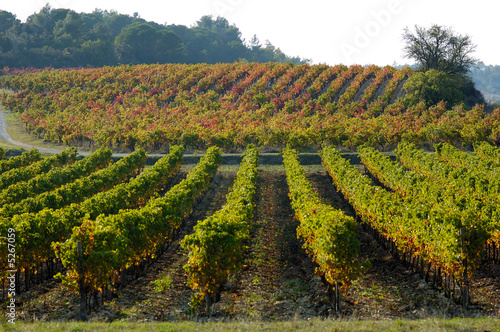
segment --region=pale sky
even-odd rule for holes
[[[191,26],[204,15],[222,16],[239,28],[243,38],[249,41],[255,33],[263,45],[267,39],[287,55],[310,59],[312,63],[341,64],[367,64],[386,65],[412,63],[403,57],[401,36],[405,27],[412,28],[416,25],[427,27],[436,24],[452,27],[457,33],[470,35],[477,48],[474,56],[486,64],[500,64],[500,47],[497,22],[499,13],[495,1],[489,0],[461,1],[451,0],[289,0],[142,0],[135,1],[117,0],[3,0],[0,8],[15,14],[23,23],[28,16],[39,11],[47,2],[54,8],[68,8],[79,12],[91,12],[97,8],[132,15],[135,11],[144,19],[162,24],[179,24]]]

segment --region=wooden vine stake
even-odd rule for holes
[[[340,287],[339,282],[336,282],[335,285],[335,310],[337,313],[341,313],[340,298]]]
[[[461,245],[463,261],[464,270],[463,274],[462,293],[462,304],[464,309],[468,311],[469,297],[469,284],[468,277],[467,262],[467,258],[465,257],[464,250],[464,230],[462,227],[460,231],[461,237]]]
[[[78,316],[80,321],[85,321],[87,320],[86,309],[86,296],[84,282],[84,272],[82,267],[83,259],[83,253],[81,240],[77,242],[78,264],[78,284],[80,296],[80,301],[79,314]]]

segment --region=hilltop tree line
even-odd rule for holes
[[[47,5],[38,12],[32,15],[23,23],[12,13],[0,10],[0,67],[55,67],[53,68],[88,66],[97,67],[106,65],[152,63],[209,63],[242,61],[257,62],[286,62],[299,63],[308,62],[297,57],[290,57],[268,42],[263,46],[255,35],[247,44],[237,27],[229,24],[226,19],[219,17],[204,16],[191,27],[180,25],[162,25],[142,19],[137,13],[132,16],[120,14],[114,11],[95,10],[91,13],[80,13],[67,9],[54,9]]]

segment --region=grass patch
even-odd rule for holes
[[[0,139],[0,146],[8,150],[13,150],[26,151],[27,149],[20,147],[16,145],[14,145],[2,139]]]
[[[172,280],[170,276],[168,275],[164,275],[159,279],[155,280],[151,282],[152,288],[154,291],[158,292],[162,292],[168,290],[172,287]]]
[[[63,149],[64,147],[59,146],[48,143],[44,139],[36,137],[35,135],[30,135],[26,132],[24,123],[21,121],[19,116],[13,113],[6,113],[5,120],[7,127],[7,131],[11,138],[14,140],[25,144],[47,148],[56,149]],[[4,108],[0,106],[0,111],[4,111]]]
[[[34,332],[43,331],[127,331],[131,330],[138,331],[264,331],[391,331],[500,331],[500,320],[491,318],[478,318],[474,319],[436,319],[414,320],[321,320],[317,319],[307,320],[294,320],[279,322],[255,322],[251,321],[241,322],[213,322],[199,323],[188,321],[183,322],[145,323],[136,323],[121,321],[116,321],[112,323],[55,322],[47,323],[40,322],[32,323],[3,324],[6,331],[30,331]]]

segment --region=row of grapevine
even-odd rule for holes
[[[476,156],[477,156],[482,159],[499,167],[500,165],[500,149],[496,146],[494,146],[484,141],[482,141],[475,144],[474,145],[474,149]]]
[[[21,269],[33,273],[41,273],[44,262],[47,268],[52,265],[55,255],[51,244],[55,242],[62,242],[71,236],[74,227],[79,227],[85,218],[95,219],[100,215],[116,214],[122,209],[137,208],[145,204],[148,199],[157,192],[163,190],[168,182],[179,169],[182,159],[183,151],[182,147],[172,146],[169,154],[163,157],[152,166],[147,168],[140,174],[126,183],[119,184],[107,191],[102,191],[78,204],[72,204],[62,209],[55,210],[46,208],[38,213],[27,213],[16,215],[10,220],[4,220],[1,225],[1,234],[5,234],[8,228],[13,228],[18,236],[17,247],[17,254]],[[142,164],[141,152],[136,155]],[[115,165],[120,164],[119,160]]]
[[[95,172],[85,177],[79,178],[51,191],[47,191],[41,194],[26,198],[17,203],[4,204],[0,212],[0,218],[4,217],[9,218],[15,215],[25,213],[34,213],[40,211],[45,208],[59,209],[72,203],[77,203],[82,201],[89,197],[94,195],[101,191],[105,191],[134,176],[144,167],[147,157],[145,150],[140,147],[138,150],[121,159],[117,162]]]
[[[317,273],[325,278],[328,283],[335,286],[335,309],[340,312],[340,298],[339,287],[347,288],[350,282],[358,276],[359,270],[359,265],[356,259],[359,243],[356,232],[356,223],[353,218],[344,214],[344,212],[322,203],[314,192],[310,183],[305,176],[305,170],[299,163],[297,152],[288,148],[283,151],[283,158],[292,205],[296,216],[300,223],[296,235],[305,239],[303,247],[318,265]]]
[[[404,79],[409,77],[412,73],[412,71],[409,67],[405,67],[398,71],[392,71],[392,79],[390,80],[385,88],[384,93],[378,97],[375,101],[370,104],[370,107],[373,107],[375,103],[379,104],[382,109],[389,104],[391,99],[394,95],[399,84],[404,81]]]
[[[362,84],[369,77],[376,74],[381,69],[374,65],[372,65],[365,68],[355,77],[350,85],[343,94],[339,97],[338,104],[339,108],[346,106],[350,102],[352,101],[356,93],[359,91]]]
[[[402,196],[440,210],[446,213],[442,223],[453,223],[457,229],[463,230],[463,239],[466,244],[465,252],[469,261],[469,266],[472,270],[480,264],[481,254],[484,249],[485,244],[492,234],[491,221],[496,215],[496,206],[483,199],[470,190],[460,190],[455,183],[442,183],[412,171],[406,171],[405,166],[400,163],[392,161],[389,157],[384,155],[372,148],[364,147],[359,149],[362,162],[374,176],[387,186],[394,190]]]
[[[390,239],[404,256],[419,257],[423,268],[424,262],[428,264],[428,272],[433,266],[437,274],[443,274],[459,281],[463,291],[462,295],[464,303],[468,303],[468,279],[471,274],[470,263],[477,262],[476,256],[477,252],[467,253],[467,245],[463,240],[472,238],[464,236],[464,229],[457,227],[455,223],[445,221],[455,218],[453,210],[444,208],[438,204],[423,204],[420,199],[402,198],[379,187],[372,184],[370,179],[359,172],[332,147],[326,147],[322,152],[323,164],[331,176],[335,184],[354,208],[363,221],[379,232],[383,238]]]
[[[65,184],[87,175],[108,165],[111,159],[112,151],[106,148],[100,148],[89,156],[72,164],[62,168],[56,168],[46,173],[41,174],[25,182],[20,182],[12,185],[0,192],[0,201],[2,204],[15,203],[19,202],[25,198],[46,192]]]
[[[327,88],[325,92],[318,97],[320,103],[325,104],[336,97],[339,93],[342,88],[345,84],[362,70],[362,66],[352,66],[348,67],[341,65],[333,67],[336,69],[334,79]]]
[[[392,75],[394,79],[401,70],[377,67],[309,65],[238,63],[237,64],[157,65],[126,66],[60,71],[52,70],[21,75],[10,75],[0,78],[0,85],[17,92],[12,94],[2,94],[1,98],[6,107],[20,113],[28,131],[36,133],[48,140],[66,143],[95,143],[108,146],[118,145],[133,149],[136,145],[158,148],[176,143],[197,147],[215,145],[244,147],[248,142],[263,144],[279,144],[282,135],[305,135],[304,144],[319,144],[324,140],[309,134],[322,128],[324,115],[332,118],[331,110],[342,115],[344,107],[349,117],[352,112],[350,105],[366,79],[382,71],[361,99],[359,108],[365,108],[376,93],[392,96],[392,92],[377,88]],[[404,69],[404,76],[412,73]]]
[[[315,80],[303,93],[308,95],[312,98],[316,98],[324,92],[325,92],[331,82],[331,80],[335,78],[342,69],[346,66],[335,66],[333,67],[329,66],[324,70],[323,70],[319,76]]]
[[[16,169],[17,168],[26,166],[41,159],[41,154],[37,149],[33,149],[23,153],[22,155],[0,160],[0,175],[12,169]],[[5,158],[5,149],[3,155]]]
[[[447,144],[437,144],[435,149],[442,152],[444,148],[447,152],[447,157],[453,154],[456,161],[455,165],[448,164],[435,155],[427,153],[419,149],[414,144],[401,143],[396,151],[398,157],[404,165],[432,179],[442,186],[453,186],[456,192],[455,196],[460,196],[465,197],[461,200],[460,205],[465,206],[465,202],[470,202],[469,206],[471,222],[475,220],[478,224],[470,226],[477,229],[479,225],[484,226],[489,237],[488,242],[500,245],[500,201],[498,197],[500,190],[500,184],[496,178],[486,178],[485,172],[480,168],[487,166],[482,162],[478,161],[474,156],[455,151],[453,147],[447,147]],[[469,168],[458,166],[461,155],[465,159],[461,163],[462,165],[471,164],[477,166]]]
[[[500,193],[500,167],[491,162],[483,160],[472,154],[462,151],[447,143],[435,144],[436,154],[439,158],[455,167],[462,168],[475,171],[483,179],[489,182],[490,186],[497,187]]]
[[[448,174],[448,178],[444,180],[435,179],[439,174],[428,173],[424,174],[411,170],[407,170],[406,166],[401,163],[390,160],[388,156],[381,153],[373,148],[364,146],[358,148],[360,158],[365,167],[383,184],[398,192],[402,196],[412,196],[416,198],[420,198],[424,201],[435,203],[450,204],[459,204],[458,209],[465,210],[468,208],[476,209],[481,208],[480,202],[483,198],[476,193],[472,187],[464,186],[463,183],[474,183],[473,179],[470,174],[464,172],[464,169],[448,167],[440,161],[436,160],[434,165]],[[425,159],[436,159],[435,157],[421,151]],[[407,145],[401,143],[396,151],[402,151]],[[459,179],[459,181],[453,181],[453,179]]]
[[[283,145],[287,142],[296,146],[317,146],[326,143],[354,146],[369,142],[372,146],[398,143],[403,137],[417,143],[441,141],[473,143],[483,139],[498,142],[497,128],[500,111],[485,113],[480,106],[468,111],[458,105],[451,111],[443,104],[426,108],[424,104],[408,108],[394,97],[396,90],[412,72],[408,67],[400,70],[390,67],[334,66],[317,65],[249,64],[236,63],[211,65],[149,65],[42,72],[23,75],[10,75],[0,78],[1,84],[19,93],[2,94],[1,98],[7,107],[18,112],[30,131],[50,141],[125,147],[131,150],[138,146],[162,150],[172,144],[184,144],[191,147],[202,148],[213,145],[242,148],[251,142],[261,145]],[[361,87],[374,76],[374,80],[364,91]]]
[[[419,149],[414,144],[401,143],[395,151],[400,161],[408,167],[443,184],[455,186],[457,191],[463,192],[472,191],[473,195],[477,195],[486,201],[491,202],[499,203],[498,194],[500,191],[500,184],[497,178],[487,176],[485,171],[481,169],[479,164],[477,167],[469,168],[449,164],[441,159],[436,155],[427,153]],[[443,144],[437,144],[436,146],[437,150]],[[473,156],[463,155],[468,158]]]
[[[377,71],[375,77],[369,86],[365,90],[361,98],[361,102],[365,105],[367,105],[371,102],[375,95],[377,91],[386,80],[391,75],[395,72],[394,67],[387,66]]]
[[[0,191],[18,182],[28,181],[30,179],[40,174],[45,173],[54,168],[60,167],[67,164],[72,164],[76,159],[76,148],[68,148],[60,153],[33,163],[25,167],[17,167],[0,174]]]
[[[496,146],[494,146],[486,142],[482,141],[474,144],[474,149],[476,156],[480,158],[487,163],[487,167],[492,168],[493,165],[496,170],[500,165],[500,149]],[[500,247],[500,217],[496,217],[496,218],[492,220],[492,236],[489,242],[489,247],[487,253],[494,261],[498,261],[500,259],[500,255],[497,255],[496,252]],[[497,192],[500,192],[500,188],[499,188]]]
[[[226,203],[222,208],[206,219],[198,222],[193,233],[185,236],[181,243],[182,247],[188,251],[188,262],[184,267],[188,275],[188,283],[193,290],[198,291],[196,296],[205,297],[208,309],[220,296],[220,288],[227,279],[230,273],[240,271],[243,264],[244,252],[246,248],[243,242],[249,238],[249,224],[253,217],[253,210],[259,152],[253,145],[248,145],[234,183],[226,197]]]
[[[395,191],[402,197],[419,195],[423,198],[427,197],[427,191],[432,189],[432,187],[417,185],[423,182],[427,179],[426,177],[417,173],[408,171],[401,163],[394,162],[387,156],[370,147],[362,146],[357,148],[361,162],[370,173],[371,174],[384,185]]]
[[[435,154],[431,154],[417,148],[415,144],[402,142],[395,151],[398,158],[404,165],[426,176],[447,184],[455,183],[457,190],[470,189],[477,193],[486,197],[497,192],[496,188],[489,186],[489,183],[476,174],[475,175],[473,170],[468,170],[463,167],[455,167],[439,159]]]
[[[156,252],[166,243],[173,239],[174,231],[179,228],[184,217],[191,212],[195,201],[208,187],[210,181],[215,174],[221,162],[221,153],[219,148],[214,147],[209,149],[194,169],[188,174],[187,178],[169,190],[164,196],[150,200],[144,208],[121,210],[119,214],[105,216],[101,215],[94,220],[85,219],[80,227],[75,227],[70,238],[65,241],[53,245],[67,270],[65,274],[60,276],[68,286],[78,287],[81,296],[85,297],[86,293],[102,290],[118,281],[120,272],[141,262],[149,257],[155,256]]]

